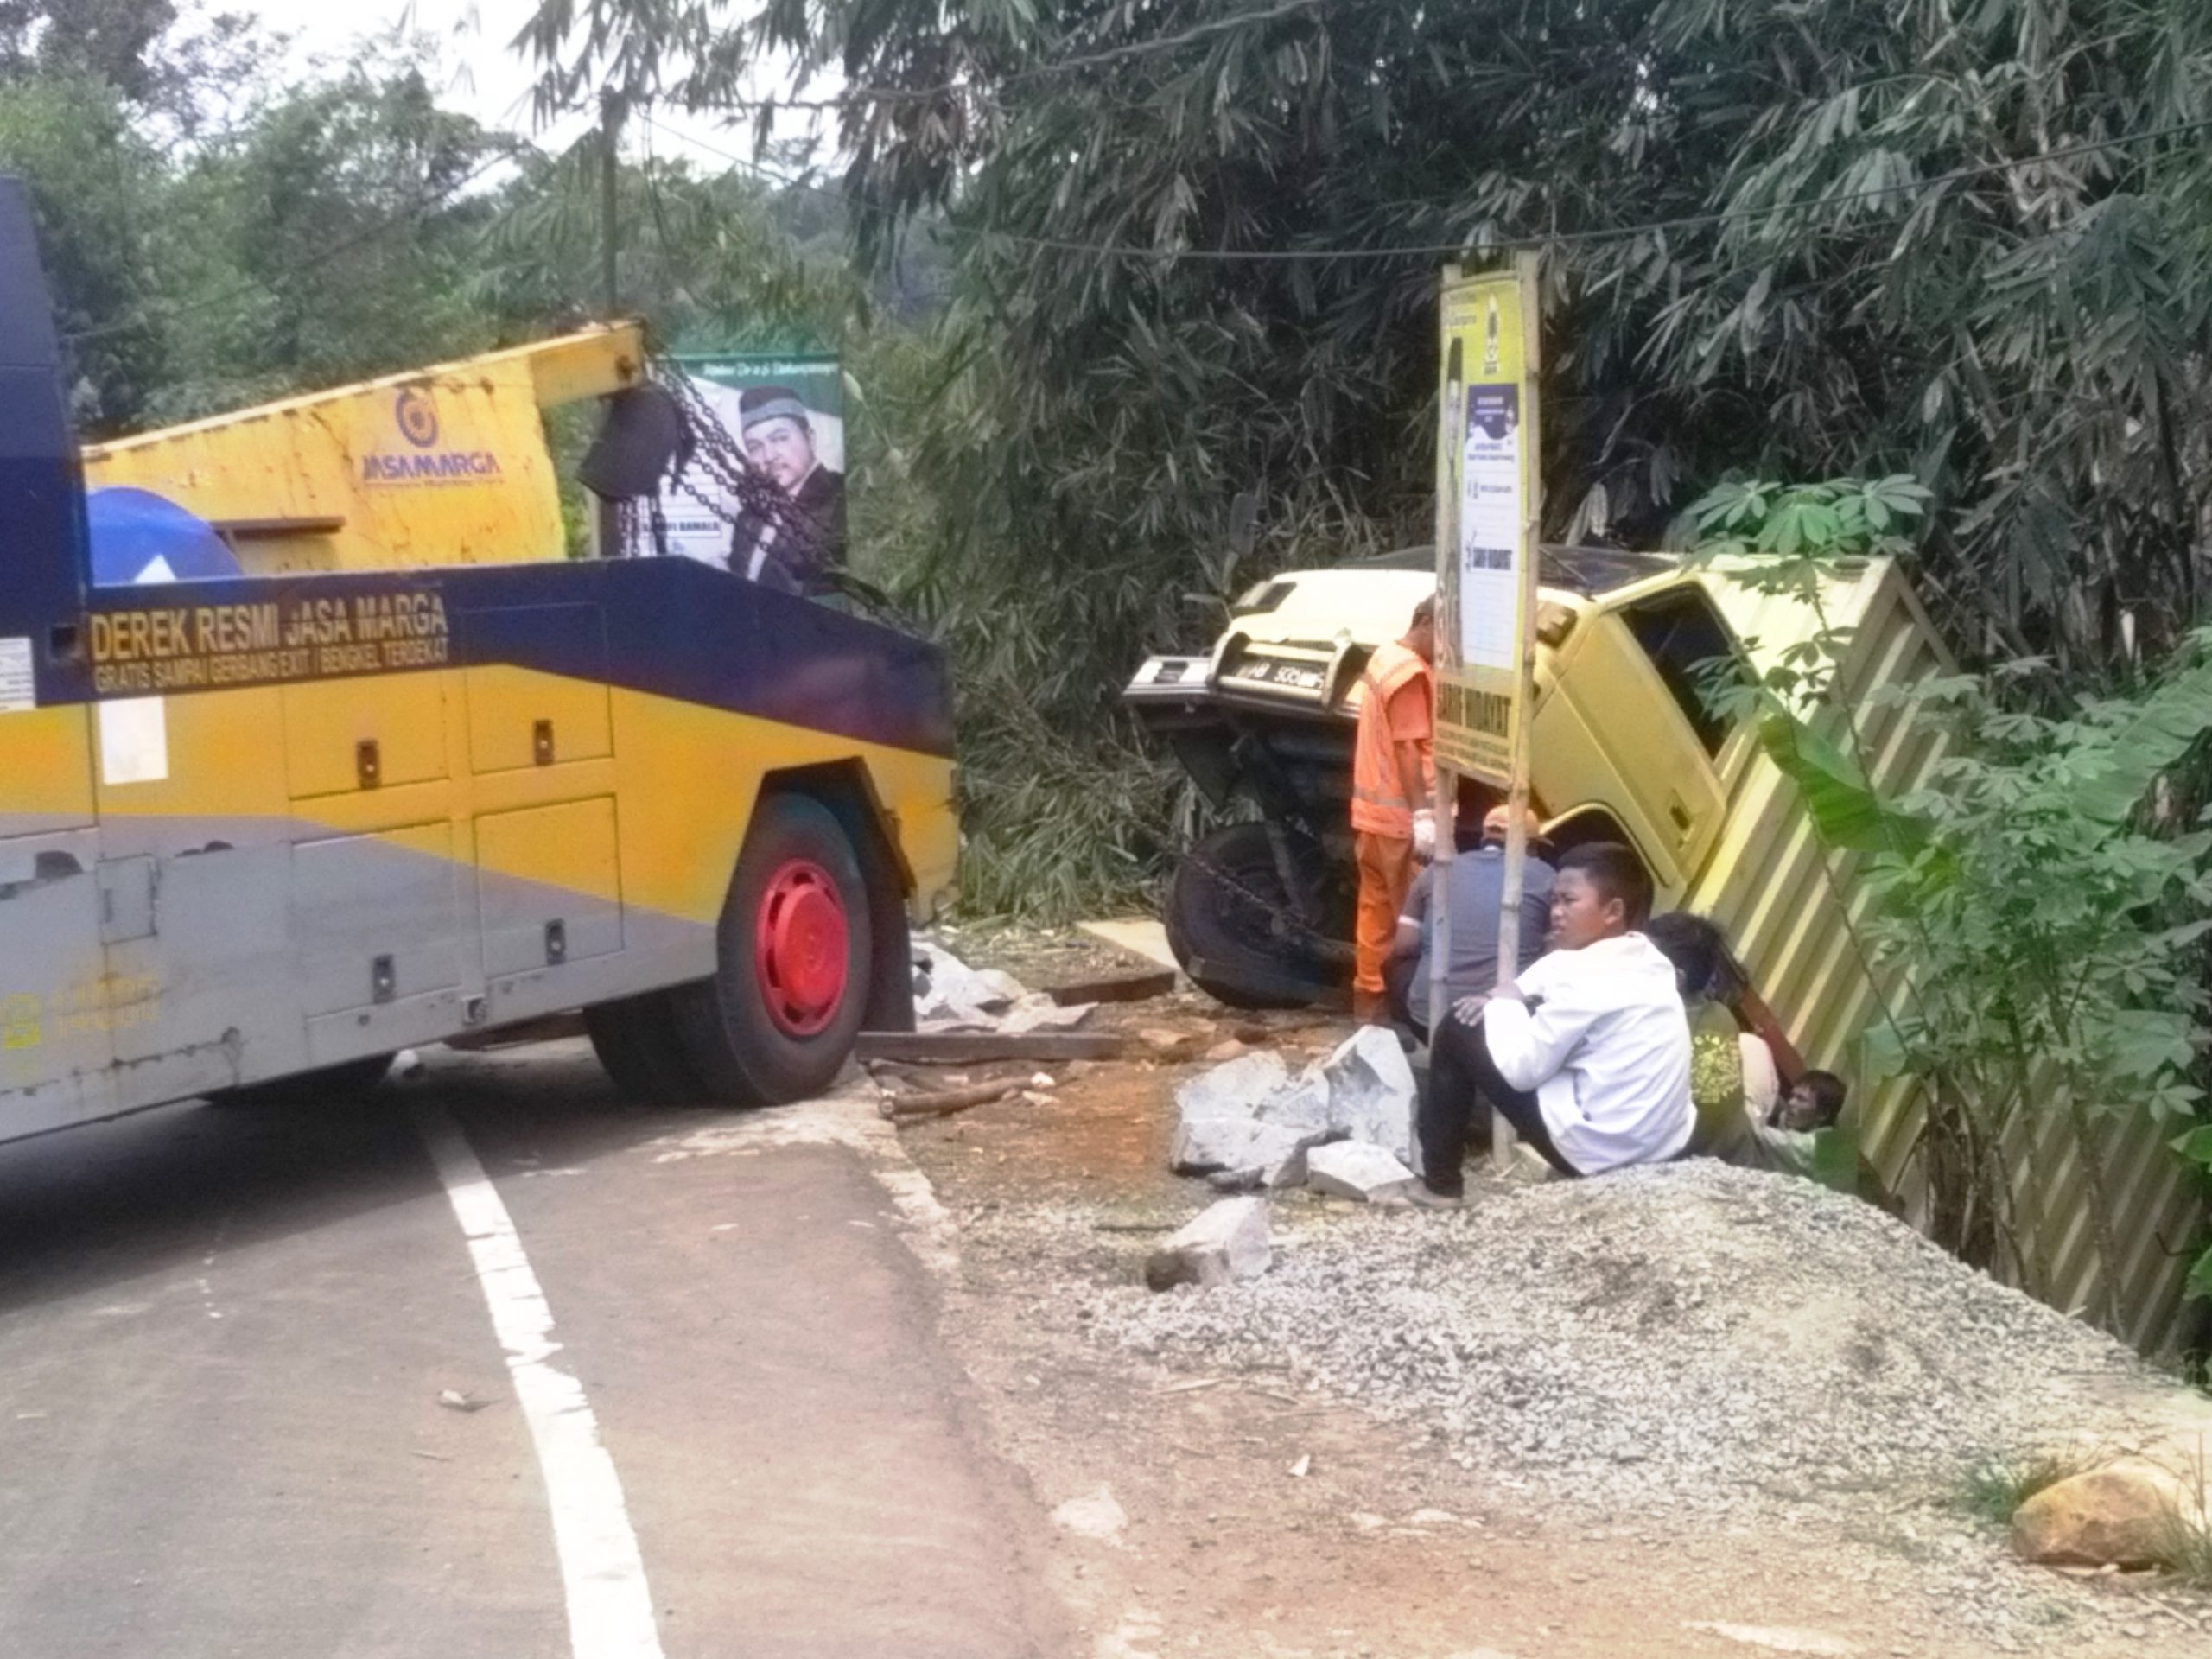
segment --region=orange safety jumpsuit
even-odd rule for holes
[[[1417,745],[1426,804],[1433,799],[1435,785],[1433,751],[1433,676],[1429,664],[1403,642],[1391,642],[1375,651],[1363,676],[1363,694],[1357,729],[1351,815],[1358,875],[1355,949],[1355,1001],[1365,1014],[1385,995],[1384,967],[1392,949],[1398,918],[1414,874],[1413,815],[1416,802],[1408,799],[1400,746]]]

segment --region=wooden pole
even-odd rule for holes
[[[1526,825],[1529,804],[1530,735],[1533,724],[1541,514],[1541,425],[1538,397],[1541,342],[1541,296],[1537,254],[1525,251],[1516,256],[1522,332],[1521,465],[1523,484],[1517,645],[1519,657],[1511,735],[1511,761],[1507,802],[1509,818],[1501,890],[1497,961],[1499,987],[1512,983],[1519,969],[1520,913],[1527,849]],[[1501,1118],[1493,1135],[1493,1166],[1503,1174],[1511,1165],[1515,1136]]]
[[[1465,375],[1455,341],[1447,365],[1440,421],[1439,490],[1434,521],[1438,579],[1434,621],[1434,683],[1446,666],[1459,665],[1458,548],[1452,543],[1463,448]],[[1454,830],[1459,776],[1440,758],[1436,766],[1436,799],[1432,802],[1436,836],[1430,893],[1431,933],[1426,1003],[1431,1047],[1450,1011],[1446,980],[1451,945],[1450,877],[1457,848]],[[1457,265],[1446,267],[1439,293],[1461,276]]]

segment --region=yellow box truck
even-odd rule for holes
[[[1859,1044],[1896,977],[1871,963],[1856,927],[1869,900],[1856,881],[1860,859],[1822,846],[1792,785],[1762,749],[1751,726],[1715,718],[1697,690],[1699,665],[1738,652],[1764,672],[1827,626],[1849,632],[1834,693],[1850,705],[1878,785],[1899,792],[1923,780],[1937,747],[1898,701],[1871,696],[1949,669],[1948,658],[1902,573],[1883,558],[1845,564],[1815,607],[1672,556],[1609,549],[1548,547],[1541,551],[1536,710],[1531,736],[1531,788],[1554,850],[1596,838],[1629,844],[1649,869],[1662,905],[1705,913],[1722,927],[1759,996],[1807,1064],[1836,1071],[1854,1084],[1847,1122],[1885,1183],[1917,1206],[1921,1102],[1911,1081],[1862,1077]],[[1186,972],[1217,996],[1241,1006],[1287,1006],[1341,995],[1348,983],[1352,883],[1347,802],[1362,666],[1375,646],[1403,632],[1415,603],[1434,591],[1433,554],[1425,545],[1361,564],[1286,573],[1245,593],[1209,654],[1150,658],[1125,690],[1125,701],[1230,820],[1187,850],[1170,882],[1164,921]],[[2113,1123],[2106,1156],[2113,1191],[2140,1222],[2111,1271],[2131,1338],[2155,1348],[2176,1331],[2201,1199],[2148,1116]],[[2063,1306],[2088,1306],[2098,1267],[2082,1208],[2083,1174],[2064,1135],[2051,1134],[2035,1150],[2046,1174],[2022,1210],[2052,1268],[2051,1299]]]

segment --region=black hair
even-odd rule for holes
[[[1821,1127],[1832,1127],[1839,1118],[1847,1095],[1847,1085],[1837,1075],[1823,1070],[1808,1070],[1798,1077],[1795,1086],[1807,1090],[1813,1098]]]
[[[1417,603],[1412,613],[1408,631],[1433,621],[1436,601],[1433,594],[1422,599]]]
[[[1725,938],[1718,926],[1704,917],[1677,910],[1652,917],[1642,931],[1676,969],[1683,995],[1688,997],[1714,995],[1718,973],[1726,956]]]
[[[1577,870],[1608,900],[1618,899],[1623,904],[1626,925],[1630,930],[1643,929],[1649,917],[1654,892],[1650,879],[1636,855],[1626,845],[1611,842],[1592,842],[1580,844],[1561,855],[1555,868],[1560,875]]]

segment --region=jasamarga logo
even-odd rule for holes
[[[429,391],[413,386],[398,392],[392,411],[397,433],[414,451],[374,451],[362,458],[362,482],[371,485],[467,483],[502,475],[498,456],[489,451],[435,448],[442,429]]]

